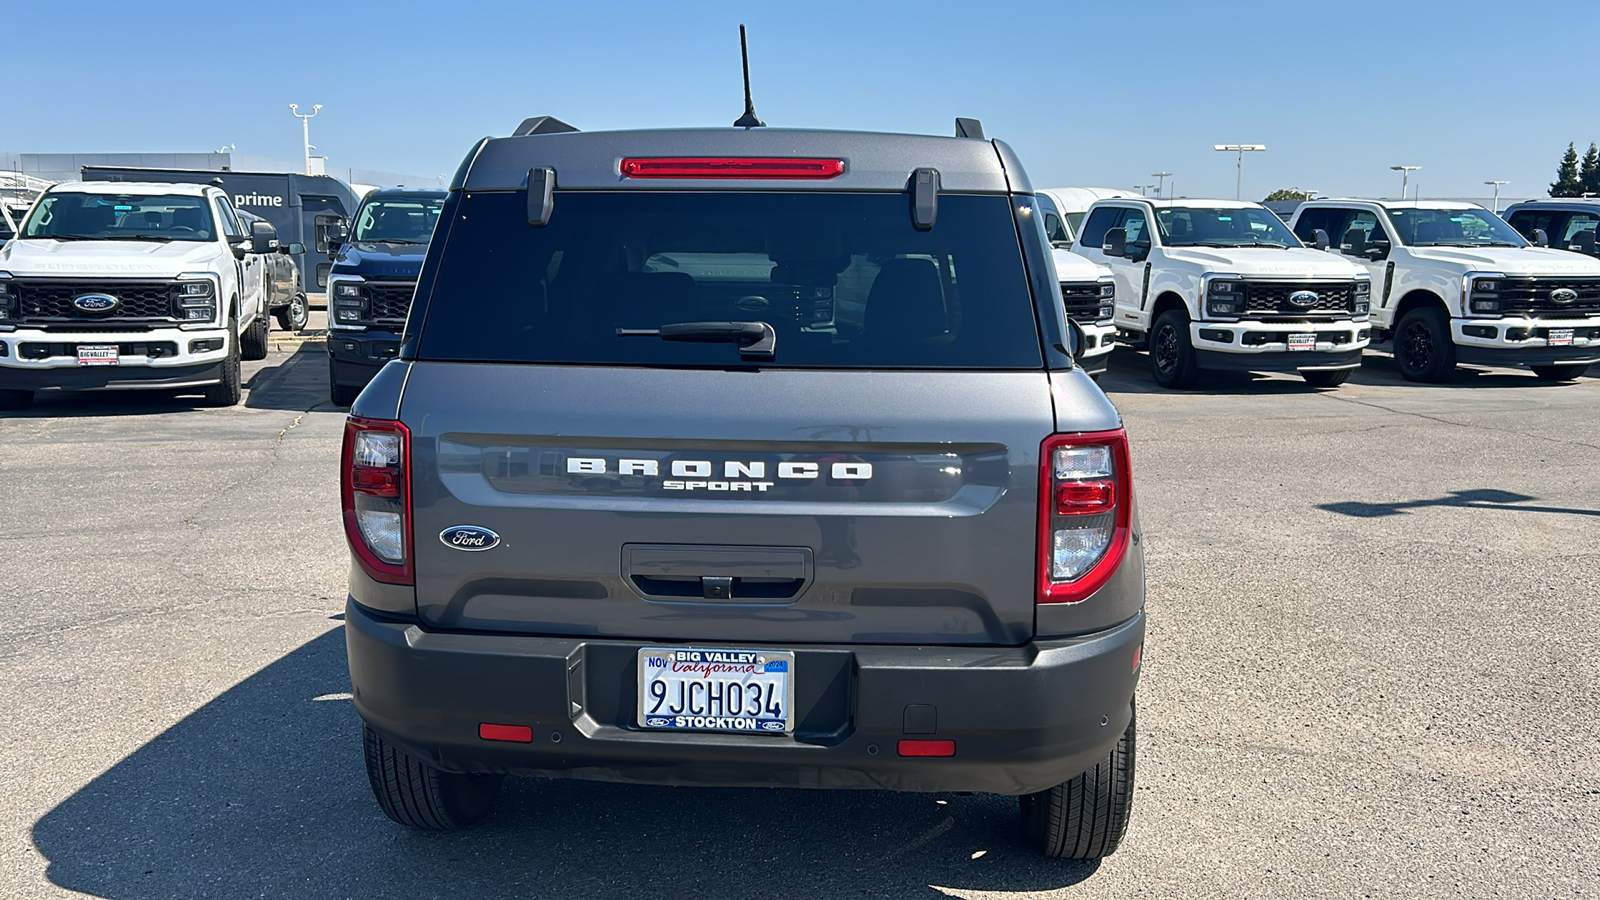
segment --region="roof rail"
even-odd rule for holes
[[[538,116],[525,119],[513,132],[513,136],[522,136],[559,133],[578,132],[579,129],[551,116]]]
[[[980,140],[986,139],[981,121],[977,119],[957,117],[955,121],[956,130],[955,136],[961,138],[970,138]]]

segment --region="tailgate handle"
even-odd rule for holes
[[[810,548],[632,544],[623,546],[622,566],[624,579],[645,599],[679,602],[787,604],[799,597],[812,581],[812,557]]]

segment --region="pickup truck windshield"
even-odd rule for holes
[[[409,244],[424,244],[428,243],[444,202],[441,197],[436,199],[396,199],[374,200],[364,205],[358,214],[352,239],[357,242],[383,242]]]
[[[1472,209],[1423,208],[1389,209],[1388,215],[1402,244],[1410,246],[1448,246],[1469,247],[1492,246],[1525,247],[1529,243],[1501,219],[1485,210]]]
[[[203,242],[213,240],[213,220],[204,197],[175,195],[129,195],[69,192],[46,193],[37,204],[22,227],[21,237],[26,239],[176,241]]]
[[[1156,210],[1156,218],[1163,244],[1172,247],[1195,246],[1218,247],[1265,246],[1285,248],[1303,246],[1276,215],[1264,208],[1245,207],[1241,208],[1174,207]]]
[[[1031,294],[1010,202],[1003,196],[940,194],[936,227],[917,231],[905,193],[628,191],[556,192],[551,220],[542,228],[528,225],[526,193],[467,193],[455,207],[421,333],[418,358],[432,360],[703,367],[750,365],[751,343],[770,326],[775,346],[756,360],[763,367],[1027,369],[1043,366]]]

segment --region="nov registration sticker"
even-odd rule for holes
[[[795,655],[792,651],[665,648],[642,648],[638,654],[638,723],[642,728],[686,731],[785,734],[792,732]]]

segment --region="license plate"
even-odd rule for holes
[[[119,364],[119,354],[117,345],[79,345],[78,350],[78,363],[82,366],[114,366]]]
[[[638,652],[638,724],[643,728],[668,730],[784,734],[793,731],[794,653],[790,651],[717,650],[685,648],[644,648]]]
[[[1316,342],[1316,338],[1315,334],[1290,334],[1288,337],[1288,349],[1292,351],[1307,351],[1315,349]]]
[[[1574,341],[1574,329],[1551,329],[1548,333],[1548,346],[1572,346]]]

